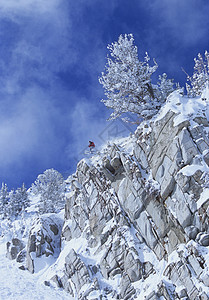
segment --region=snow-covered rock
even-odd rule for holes
[[[27,267],[33,273],[38,267],[38,258],[54,255],[55,262],[44,272],[45,280],[65,290],[76,299],[209,299],[209,250],[209,127],[209,97],[190,99],[174,92],[156,118],[145,124],[141,124],[132,136],[114,141],[102,149],[99,154],[89,159],[84,159],[79,162],[76,173],[67,180],[69,186],[66,196],[64,223],[54,215],[37,219],[30,232],[27,249]]]
[[[52,255],[56,257],[60,254],[61,240],[61,233],[63,222],[56,214],[46,214],[39,217],[35,220],[29,233],[27,248],[26,261],[26,266],[28,270],[32,273],[36,272],[36,269],[40,269],[40,263],[39,259],[43,256],[47,257]],[[37,268],[35,267],[37,263]]]
[[[12,259],[10,260],[16,259],[18,255],[25,247],[24,243],[20,240],[17,238],[13,238],[11,242],[8,241],[7,244],[7,255],[6,253],[7,258]]]

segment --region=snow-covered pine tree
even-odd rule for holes
[[[29,206],[30,202],[29,200],[27,191],[24,184],[23,184],[21,188],[17,188],[16,192],[12,189],[9,193],[6,184],[2,184],[2,188],[0,192],[1,205],[3,213],[4,217],[8,218],[9,219],[15,218],[19,215]]]
[[[44,172],[44,173],[39,175],[36,180],[32,186],[32,189],[35,194],[40,194],[39,212],[40,214],[57,212],[61,209],[64,208],[64,192],[65,186],[63,176],[57,171],[53,169],[49,169]]]
[[[189,83],[191,84],[186,83],[186,87],[187,93],[189,97],[193,97],[201,95],[203,91],[207,86],[208,88],[209,74],[209,54],[206,50],[205,53],[204,57],[199,53],[197,58],[194,58],[195,65],[194,66],[194,71],[192,76],[190,76],[184,71],[186,73],[187,77],[187,81],[191,82]]]
[[[2,182],[2,186],[0,192],[0,215],[3,219],[4,218],[7,216],[7,211],[9,199],[9,194],[7,184],[3,183]]]
[[[162,100],[165,101],[165,100],[157,86],[154,87],[151,82],[151,75],[157,70],[158,66],[154,59],[154,65],[150,67],[149,62],[150,59],[147,52],[144,61],[140,61],[138,57],[137,48],[134,44],[134,39],[132,34],[125,34],[124,36],[120,34],[118,41],[108,45],[107,48],[110,52],[110,56],[107,57],[107,63],[105,67],[106,73],[102,72],[102,75],[99,79],[99,83],[103,85],[107,99],[102,101],[106,107],[113,109],[113,111],[109,119],[115,119],[128,112],[136,114],[139,118],[148,119],[154,115],[158,111],[162,104]],[[167,77],[163,77],[159,80],[167,84],[167,88],[170,87],[171,81],[167,81]],[[167,89],[166,94],[167,94],[169,89]]]
[[[156,93],[157,97],[161,103],[165,102],[165,101],[170,94],[174,91],[174,84],[173,79],[168,79],[166,73],[161,74],[163,75],[159,75],[159,80],[158,85],[156,91]]]
[[[18,203],[16,202],[15,195],[15,191],[12,189],[9,193],[9,200],[7,206],[7,215],[6,215],[9,220],[10,218],[10,220],[17,216],[19,212],[18,209]]]
[[[15,203],[15,215],[19,214],[21,212],[25,211],[26,208],[30,205],[30,201],[28,197],[28,193],[26,188],[24,184],[24,182],[22,186],[23,187],[17,188],[14,195]]]

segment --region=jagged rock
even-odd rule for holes
[[[193,299],[193,300],[197,299],[197,297],[199,293],[198,289],[196,287],[191,275],[191,269],[196,273],[197,277],[200,276],[203,270],[196,256],[194,254],[188,256],[188,260],[187,262],[184,258],[180,260],[176,263],[171,263],[173,264],[168,265],[164,272],[164,275],[168,277],[177,287],[181,287],[184,286],[187,292],[188,296],[189,299]]]
[[[198,116],[194,118],[194,121],[200,125],[205,125],[203,126],[208,127],[209,124],[207,118],[202,116]]]
[[[114,168],[111,164],[109,159],[107,158],[106,157],[103,161],[103,167],[109,171],[110,173],[114,174],[115,173],[115,169]]]
[[[27,246],[26,263],[27,269],[32,273],[34,273],[36,267],[34,262],[34,258],[41,257],[42,255],[46,256],[53,255],[58,256],[60,251],[61,241],[61,233],[63,222],[56,214],[47,214],[43,215],[35,220],[29,234],[28,244]]]
[[[203,271],[203,269],[201,265],[195,255],[191,254],[193,255],[189,255],[188,260],[189,264],[193,267],[192,268],[196,274],[198,278]]]
[[[206,273],[202,274],[201,279],[205,286],[209,287],[209,274],[204,274]]]
[[[72,234],[70,229],[68,225],[67,225],[63,228],[62,232],[62,236],[66,241],[70,241],[72,238]]]
[[[142,168],[146,170],[149,166],[147,161],[147,157],[143,149],[141,148],[139,143],[136,143],[134,148],[134,152],[135,156],[139,162],[142,167]]]
[[[122,278],[120,286],[120,299],[128,300],[129,299],[135,294],[135,290],[133,286],[132,287],[130,279],[128,275],[124,275]]]
[[[17,258],[19,252],[23,249],[24,249],[25,246],[23,242],[17,238],[13,238],[11,242],[7,242],[7,252],[6,257],[12,260]]]
[[[180,299],[185,298],[189,297],[188,296],[187,292],[185,288],[182,288],[178,290],[177,294]]]
[[[173,252],[172,251],[176,249],[176,248],[180,243],[184,241],[185,240],[181,239],[178,235],[177,237],[177,232],[175,231],[171,228],[172,229],[168,232],[167,236],[168,235],[167,247],[167,251],[169,254]]]
[[[184,229],[186,234],[187,234],[187,235],[190,241],[192,238],[192,240],[196,240],[195,239],[199,231],[198,228],[192,225],[193,226],[189,226]]]
[[[199,233],[196,238],[196,241],[201,245],[206,247],[209,246],[209,234],[203,233]]]
[[[116,170],[118,170],[122,165],[120,157],[116,156],[112,158],[110,163],[112,167]]]
[[[65,268],[63,276],[60,278],[56,275],[55,275],[50,279],[60,287],[62,287],[74,297],[81,299],[87,299],[91,292],[95,291],[99,289],[99,285],[97,280],[96,278],[92,280],[87,267],[82,260],[76,253],[72,248],[65,258]],[[83,292],[81,287],[85,286],[86,284],[87,289]]]
[[[145,279],[149,277],[149,275],[153,273],[154,272],[155,272],[153,265],[148,261],[144,263],[143,266],[143,278],[145,278]]]
[[[153,249],[156,245],[158,241],[157,242],[157,237],[154,232],[153,229],[153,228],[147,213],[145,212],[147,211],[143,211],[140,215],[139,217],[136,221],[136,227],[144,238],[145,238],[147,243],[149,247]]]
[[[157,293],[159,297],[162,297],[167,300],[173,299],[177,299],[176,298],[175,288],[173,284],[168,284],[166,281],[162,280],[158,285],[158,293]]]
[[[192,223],[192,213],[188,206],[186,202],[186,200],[182,191],[177,185],[172,194],[172,198],[167,198],[166,203],[167,206],[171,212],[178,221],[183,228],[190,226]]]
[[[87,284],[91,282],[90,279],[89,273],[87,268],[80,258],[78,256],[73,249],[69,252],[69,253],[65,258],[65,264],[66,262],[65,269],[66,273],[69,279],[70,277],[77,291],[78,292],[84,284]]]
[[[18,263],[23,263],[25,261],[27,252],[26,251],[25,247],[24,249],[20,251],[17,255],[16,260]]]
[[[142,265],[139,259],[134,258],[133,252],[129,251],[125,254],[124,259],[124,270],[127,274],[130,279],[131,282],[134,282],[140,280],[142,277]],[[136,257],[136,254],[135,255]]]
[[[57,275],[54,275],[50,280],[55,283],[58,287],[63,288],[62,282],[61,281]]]
[[[204,291],[199,297],[200,300],[208,300],[209,298],[209,297]]]
[[[155,293],[157,292],[152,291],[154,292],[151,292],[147,297],[146,295],[146,300],[159,300],[159,296]]]
[[[190,134],[186,128],[184,128],[180,133],[178,136],[179,140],[180,148],[181,146],[182,156],[183,160],[185,164],[189,164],[196,155],[198,155],[198,152],[196,147],[194,143]]]
[[[203,153],[203,158],[207,165],[209,166],[209,151],[205,151],[207,152]]]

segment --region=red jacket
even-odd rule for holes
[[[90,142],[88,147],[95,147],[95,146],[94,142]]]

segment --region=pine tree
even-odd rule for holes
[[[12,189],[9,193],[9,200],[7,206],[7,218],[11,220],[12,218],[17,216],[18,215],[17,211],[18,207],[18,203],[16,203],[15,195],[15,191]]]
[[[64,208],[64,189],[65,187],[64,180],[61,174],[57,171],[53,169],[49,169],[44,172],[44,173],[39,175],[36,180],[32,186],[32,189],[35,194],[39,194],[40,196],[39,211],[41,214],[44,213],[50,213],[57,212],[61,209]]]
[[[163,75],[159,75],[159,79],[158,86],[156,93],[158,94],[158,98],[161,103],[165,102],[165,101],[170,94],[174,91],[174,84],[173,79],[168,79],[166,73],[161,74]]]
[[[4,219],[7,216],[8,212],[7,213],[9,198],[9,194],[7,184],[3,183],[2,182],[2,186],[0,192],[0,214]]]
[[[25,210],[30,204],[29,198],[28,197],[28,193],[24,184],[24,182],[22,186],[22,187],[17,189],[15,192],[14,197],[14,207],[15,215],[17,215],[21,212],[25,211]]]
[[[110,56],[107,57],[106,72],[102,72],[102,76],[99,78],[99,82],[103,85],[107,99],[102,101],[106,107],[113,109],[113,113],[111,114],[109,119],[115,119],[128,112],[136,114],[140,118],[147,119],[151,118],[155,114],[156,114],[165,99],[158,87],[153,85],[151,82],[151,75],[157,70],[158,66],[154,59],[154,65],[150,67],[149,63],[150,59],[147,53],[143,61],[140,61],[138,57],[137,48],[134,44],[134,39],[132,34],[120,35],[118,41],[108,45],[107,49],[110,51]],[[171,83],[164,75],[160,79],[162,83],[167,84],[167,89]],[[169,88],[166,93],[168,92]]]
[[[26,210],[26,208],[30,206],[30,199],[29,199],[27,190],[24,183],[23,184],[21,188],[20,187],[20,191],[22,202],[22,210]]]
[[[15,190],[11,190],[8,195],[8,199],[9,199],[6,206],[6,214],[5,214],[8,219],[10,219],[18,217],[21,213],[25,211],[25,209],[29,206],[30,202],[29,200],[27,191],[25,186],[23,182],[23,184],[22,187]]]
[[[205,56],[204,57],[199,53],[197,58],[194,59],[195,64],[194,67],[194,71],[192,76],[190,76],[183,70],[186,74],[187,75],[187,79],[190,83],[191,84],[186,83],[186,88],[188,96],[193,97],[201,95],[203,91],[207,86],[208,88],[209,74],[209,54],[206,50],[205,52]]]

